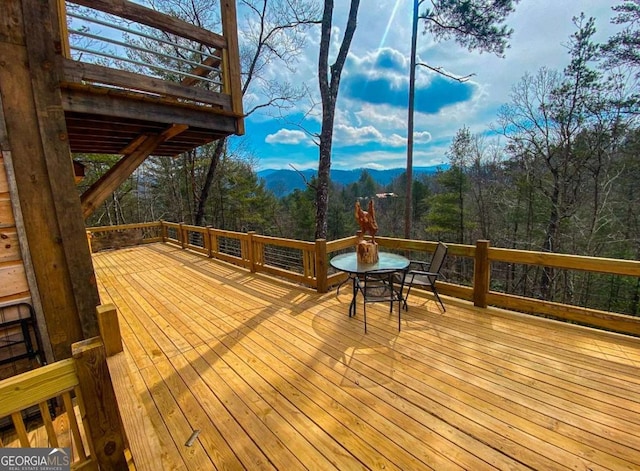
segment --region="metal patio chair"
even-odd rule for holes
[[[377,270],[358,275],[355,281],[356,294],[361,293],[364,300],[364,325],[365,333],[367,333],[367,311],[366,306],[368,303],[381,302],[388,302],[390,307],[389,312],[393,312],[393,303],[398,302],[398,329],[400,332],[401,324],[401,307],[403,300],[402,292],[403,288],[402,279],[398,282],[395,277],[398,272],[395,270]]]
[[[403,284],[408,287],[406,294],[403,297],[403,306],[405,310],[408,310],[407,300],[413,286],[417,286],[422,288],[429,289],[434,293],[436,299],[440,304],[446,313],[446,309],[438,293],[436,286],[437,280],[442,276],[440,272],[444,262],[448,249],[446,245],[440,241],[430,261],[411,260],[409,267],[404,277]]]

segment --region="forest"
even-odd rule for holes
[[[511,89],[510,98],[484,133],[472,134],[468,128],[459,129],[446,154],[450,167],[436,174],[413,179],[411,189],[411,238],[472,245],[481,238],[498,247],[635,260],[640,259],[640,129],[638,125],[638,86],[640,2],[622,2],[616,20],[626,28],[603,44],[594,43],[594,18],[575,17],[575,32],[568,41],[568,66],[563,70],[542,69],[523,76]],[[164,220],[304,240],[314,240],[316,232],[316,179],[306,180],[306,188],[279,198],[267,189],[255,171],[259,157],[225,140],[176,157],[151,157],[85,222],[89,226]],[[640,279],[565,273],[509,267],[492,275],[493,289],[639,315]],[[358,182],[346,186],[330,183],[327,216],[327,239],[332,240],[355,234],[354,202],[374,199],[380,236],[403,237],[407,177],[403,174],[387,186],[378,185],[365,168]],[[87,167],[87,176],[78,186],[80,194],[116,162],[119,156],[103,155],[73,156]],[[469,278],[469,267],[450,267],[452,278]]]

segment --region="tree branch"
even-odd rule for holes
[[[472,77],[476,75],[475,72],[461,77],[455,76],[446,72],[440,67],[434,67],[429,65],[425,63],[416,63],[416,66],[422,66],[431,70],[441,75],[459,82],[462,83],[466,82]]]
[[[310,188],[314,190],[318,190],[316,186],[311,184],[306,178],[304,174],[297,169],[294,165],[290,163],[289,165],[302,179],[305,185]]]

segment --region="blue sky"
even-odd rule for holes
[[[522,0],[507,23],[515,30],[504,59],[485,53],[470,52],[451,42],[437,44],[428,36],[419,34],[417,60],[457,75],[475,74],[468,82],[460,84],[418,66],[416,76],[416,103],[413,166],[437,165],[448,161],[445,154],[458,130],[465,125],[474,133],[487,133],[499,107],[508,102],[512,86],[526,73],[535,73],[542,67],[562,70],[568,61],[566,45],[575,28],[571,19],[582,12],[596,18],[597,40],[604,40],[617,29],[610,22],[613,6],[621,2],[604,0]],[[342,78],[336,111],[332,165],[333,169],[368,168],[396,168],[406,166],[407,112],[412,0],[378,0],[374,2],[361,2],[358,25]],[[258,170],[270,168],[317,168],[318,148],[309,133],[319,132],[320,105],[310,113],[310,102],[303,100],[290,111],[285,120],[276,119],[266,111],[252,115],[246,121],[246,135],[237,139],[250,152]],[[318,26],[307,33],[307,45],[291,72],[275,62],[267,72],[270,77],[297,85],[306,84],[318,104],[317,64],[319,33]],[[341,0],[335,6],[332,63],[335,57],[346,19],[349,1]],[[244,15],[240,9],[238,16],[242,38]],[[247,101],[260,98],[248,96]]]

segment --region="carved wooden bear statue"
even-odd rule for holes
[[[373,242],[375,242],[375,234],[377,233],[378,227],[375,218],[375,213],[374,209],[373,200],[369,200],[368,209],[367,211],[362,210],[359,202],[355,202],[355,216],[358,223],[362,231],[362,235],[370,234]]]

